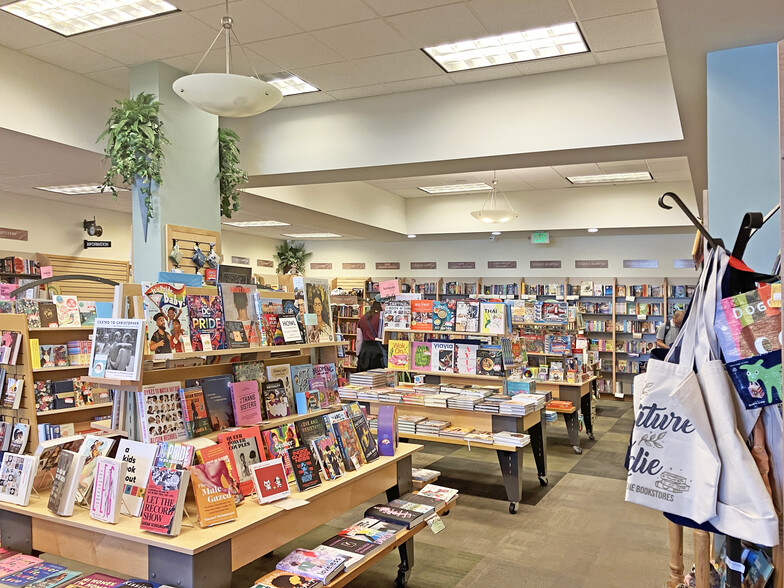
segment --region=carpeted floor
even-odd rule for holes
[[[424,529],[415,538],[415,563],[408,585],[412,588],[431,588],[495,586],[552,588],[663,588],[668,576],[667,526],[663,517],[657,512],[623,502],[626,474],[623,463],[632,423],[630,402],[599,401],[594,429],[595,442],[581,432],[582,455],[573,454],[562,419],[548,426],[548,487],[540,487],[532,454],[526,448],[524,459],[524,497],[517,515],[510,515],[495,451],[424,442],[424,450],[414,455],[414,466],[442,471],[438,484],[460,489],[458,504],[444,520],[447,528],[437,536]],[[296,546],[314,546],[361,517],[366,507],[386,500],[382,495],[240,570],[234,573],[233,588],[248,588],[255,579],[274,568],[276,562]],[[399,557],[393,552],[349,585],[353,588],[393,588]],[[685,563],[690,568],[692,556],[690,534],[685,533]]]

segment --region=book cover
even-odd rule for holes
[[[400,339],[396,340],[390,340],[388,346],[388,368],[393,370],[402,371],[406,371],[410,370],[410,351],[411,345],[409,340],[405,339]]]
[[[403,530],[403,526],[395,526],[391,529],[387,527],[380,526],[379,523],[383,522],[378,519],[368,518],[364,518],[356,523],[340,531],[338,535],[378,545],[382,545],[394,539],[396,532],[392,529]]]
[[[44,484],[46,480],[50,479],[50,470],[57,467],[61,451],[66,450],[78,452],[85,439],[82,435],[75,435],[67,437],[63,437],[55,439],[40,440],[38,446],[33,454],[39,458],[36,474],[36,486],[37,488]]]
[[[81,326],[77,297],[73,296],[53,295],[52,300],[57,309],[58,325],[61,327],[76,327]]]
[[[234,497],[221,479],[228,476],[225,462],[218,460],[210,463],[193,465],[190,468],[190,477],[197,509],[197,513],[200,527],[205,528],[237,519],[237,511]]]
[[[72,581],[81,576],[82,576],[82,572],[73,570],[64,570],[32,583],[27,586],[27,588],[70,588],[72,585]]]
[[[107,457],[114,443],[114,439],[91,434],[84,436],[84,441],[79,449],[78,454],[87,456],[83,467],[80,474],[75,498],[77,502],[82,503],[88,501],[92,490],[96,466],[98,457]]]
[[[289,408],[291,414],[295,405],[294,390],[292,382],[291,368],[290,364],[284,363],[286,364],[280,364],[267,366],[267,377],[268,381],[280,380],[283,383]]]
[[[213,431],[218,431],[235,425],[235,419],[231,399],[231,384],[233,380],[232,375],[227,374],[207,377],[199,381],[203,391],[205,402],[210,420],[210,424]]]
[[[52,345],[52,351],[55,367],[64,367],[68,365],[68,354],[66,345]]]
[[[361,408],[359,402],[350,402],[345,409],[347,414],[350,418],[354,426],[355,431],[366,462],[371,462],[378,458],[379,454],[377,445],[374,437],[371,432],[364,413]]]
[[[101,573],[94,573],[79,579],[76,583],[75,583],[68,586],[67,588],[114,588],[124,580],[120,578]]]
[[[384,305],[383,326],[383,330],[394,329],[406,330],[410,328],[411,320],[411,309],[410,302],[405,300],[390,300]]]
[[[235,426],[248,426],[257,424],[262,421],[261,400],[257,381],[247,381],[245,382],[234,382],[230,384],[231,388],[232,402],[235,418]]]
[[[136,381],[140,380],[144,338],[144,319],[114,319],[96,318],[91,353],[89,376],[96,377]]]
[[[264,445],[258,427],[247,427],[236,431],[219,433],[217,441],[228,449],[233,472],[236,473],[240,491],[245,497],[253,493],[253,484],[251,470],[253,465],[260,463],[265,460],[265,454]]]
[[[289,344],[304,343],[304,339],[297,316],[293,315],[280,315],[278,318],[278,324],[285,344]]]
[[[10,442],[7,450],[11,453],[19,454],[23,453],[28,441],[30,430],[30,425],[27,423],[15,422],[10,435]]]
[[[420,371],[430,371],[432,356],[431,343],[429,342],[411,341],[411,368]]]
[[[134,517],[140,517],[145,490],[149,477],[150,471],[156,456],[157,446],[151,444],[125,439],[120,439],[116,454],[116,458],[126,462],[127,466],[122,483],[122,498],[120,506],[120,513]]]
[[[262,391],[263,383],[267,381],[265,364],[261,361],[250,361],[244,362],[233,363],[234,381],[241,382],[255,380],[258,384],[258,389]],[[264,414],[264,408],[262,405],[262,410]]]
[[[330,290],[329,281],[325,279],[304,278],[303,282],[305,294],[305,308],[307,314],[315,314],[316,321],[311,330],[314,332],[318,342],[329,342],[334,341],[334,334],[331,317],[329,296]]]
[[[3,456],[0,465],[0,501],[23,506],[28,505],[34,477],[39,457],[13,454],[6,452]],[[1,566],[7,560],[1,560]]]
[[[305,577],[297,574],[293,574],[279,570],[275,570],[256,580],[255,588],[287,588],[291,587],[304,588],[322,588],[323,584],[317,580]]]
[[[17,313],[26,315],[28,327],[29,329],[40,328],[42,327],[39,311],[39,302],[35,300],[20,298],[15,301],[15,308]]]
[[[293,410],[293,406],[290,407],[284,384],[280,379],[273,381],[267,381],[262,384],[262,394],[266,411],[268,418],[276,418],[288,416]]]
[[[480,346],[477,351],[477,364],[476,371],[477,375],[499,376],[503,374],[503,368],[502,351],[500,347]]]
[[[764,406],[781,403],[782,393],[781,351],[777,350],[749,358],[745,358],[724,364],[726,369],[746,409],[752,409]]]
[[[456,307],[455,300],[448,300],[444,301],[433,301],[432,328],[435,331],[453,331],[455,324],[455,313]]]
[[[7,375],[5,385],[5,392],[3,396],[2,405],[3,407],[15,410],[19,409],[21,402],[25,380],[22,378],[16,378],[8,376]]]
[[[183,508],[189,477],[189,471],[184,469],[174,469],[169,467],[154,465],[151,470],[145,493],[140,522],[140,529],[163,535],[175,536],[179,534],[183,512]]]
[[[325,584],[329,583],[333,578],[345,568],[345,558],[341,556],[337,557],[328,556],[324,554],[309,550],[298,548],[293,551],[277,564],[276,568],[283,571],[304,576],[318,580]]]
[[[45,563],[40,558],[23,554],[18,554],[7,558],[0,560],[0,577],[4,577],[13,574],[40,564]]]
[[[455,306],[455,331],[475,333],[479,332],[479,302],[472,300],[457,300]]]
[[[95,519],[104,522],[115,524],[119,521],[123,488],[123,483],[127,470],[127,462],[106,457],[97,457],[96,462],[95,472],[90,509],[90,516]]]
[[[431,364],[430,371],[437,372],[454,372],[454,342],[434,341],[431,344]]]
[[[78,304],[81,326],[94,326],[94,322],[97,317],[96,302],[94,301],[83,301],[79,300]]]
[[[78,483],[78,477],[83,467],[86,456],[81,456],[71,451],[61,450],[51,488],[47,506],[50,511],[61,516],[71,516],[73,512],[75,496],[75,488]]]
[[[433,309],[433,300],[410,300],[411,316],[411,329],[421,331],[430,331],[433,327],[432,319]]]
[[[310,445],[312,441],[324,436],[327,434],[327,429],[323,419],[319,416],[315,416],[300,420],[295,423],[298,438],[302,444]]]
[[[486,334],[504,334],[506,325],[505,313],[506,307],[504,303],[488,302],[483,302],[480,303],[481,333]]]
[[[721,307],[717,309],[715,324],[717,337],[726,361],[732,362],[781,350],[781,307],[771,306],[771,288],[768,283],[757,289],[721,300]]]
[[[263,315],[263,322],[265,327],[267,340],[269,345],[281,345],[286,344],[278,321],[279,315],[267,313],[263,314]]]
[[[180,391],[180,400],[183,417],[188,438],[195,438],[210,433],[212,430],[203,391],[199,385],[193,387],[185,388]]]
[[[182,441],[188,439],[180,397],[180,382],[170,382],[160,384],[144,385],[141,391],[137,393],[137,400],[139,407],[140,424],[145,442],[156,443],[163,441]]]
[[[227,349],[227,344],[224,329],[224,318],[221,300],[218,295],[186,295],[187,310],[190,321],[190,329],[192,349],[196,351]],[[205,349],[203,342],[209,341],[209,349]]]
[[[66,570],[65,566],[48,562],[43,562],[2,578],[0,585],[5,586],[29,586],[34,583],[49,578],[55,577]]]
[[[423,513],[402,508],[379,504],[368,508],[365,512],[365,517],[375,518],[383,521],[402,526],[405,528],[410,528],[422,521],[424,517]]]
[[[559,302],[547,301],[537,305],[538,312],[537,321],[551,323],[566,323],[568,320],[568,304],[565,302]]]
[[[311,448],[319,463],[320,470],[326,480],[333,480],[342,476],[345,472],[345,466],[332,433],[326,435],[318,438],[311,442]]]
[[[40,367],[55,367],[54,350],[54,345],[39,345]]]
[[[52,328],[59,327],[59,323],[57,313],[57,308],[55,304],[50,302],[41,301],[39,304],[39,315],[42,327],[47,328]]]
[[[376,551],[380,547],[376,544],[346,536],[336,535],[322,542],[322,545],[329,547],[348,553],[364,556],[369,555]]]
[[[319,486],[321,482],[315,460],[310,448],[307,444],[296,447],[292,447],[288,449],[289,460],[292,466],[298,490],[302,492]]]
[[[190,325],[184,284],[174,283],[164,283],[142,282],[142,301],[146,323],[146,337],[150,353],[161,354],[192,351]]]
[[[291,367],[291,380],[294,393],[302,393],[309,392],[311,388],[310,381],[313,376],[313,365],[308,363],[309,364],[293,365]]]
[[[145,580],[137,579],[128,579],[117,585],[113,588],[171,588],[169,586]]]
[[[477,351],[479,346],[476,344],[455,342],[454,345],[455,349],[454,353],[455,361],[455,372],[466,374],[476,374],[477,358]]]
[[[324,390],[326,394],[328,406],[340,404],[340,400],[338,392],[338,381],[336,367],[334,363],[326,363],[324,364],[313,364],[313,370],[314,378],[321,378],[324,382]]]
[[[245,329],[241,321],[231,321],[227,320],[224,322],[228,349],[243,348],[251,347],[247,335]]]
[[[245,338],[250,346],[260,346],[259,315],[255,301],[258,295],[256,286],[252,284],[238,284],[220,283],[219,287],[224,311],[225,321],[239,322],[245,334]],[[230,348],[232,348],[230,337],[229,342]]]
[[[325,420],[329,420],[334,437],[340,450],[347,471],[353,471],[359,469],[366,461],[360,446],[358,438],[352,422],[348,416],[342,411],[338,411],[324,416]]]
[[[289,423],[276,428],[263,431],[264,446],[267,452],[267,456],[271,459],[281,458],[285,466],[287,476],[293,480],[293,469],[288,454],[288,449],[299,446],[299,441],[296,434],[296,429],[294,423]]]
[[[276,458],[253,465],[251,469],[257,499],[260,504],[267,503],[290,496],[290,491],[287,478],[287,474],[283,462],[282,458]]]
[[[211,466],[208,471],[216,483],[220,483],[234,498],[236,506],[240,504],[244,501],[244,495],[240,489],[238,473],[236,468],[234,455],[228,444],[222,443],[217,443],[200,449],[197,452],[198,463]]]

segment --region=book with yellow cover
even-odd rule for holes
[[[202,464],[190,466],[191,478],[200,526],[203,528],[226,522],[232,521],[237,518],[237,511],[234,497],[226,483],[231,477],[228,471],[226,462],[220,459]]]
[[[407,340],[390,340],[388,347],[388,365],[389,369],[403,371],[408,371],[410,368],[410,342]]]

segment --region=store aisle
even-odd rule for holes
[[[438,484],[459,488],[461,494],[457,507],[445,518],[446,530],[435,536],[426,529],[415,537],[415,565],[409,584],[411,588],[473,587],[480,586],[595,588],[663,588],[669,573],[666,520],[657,512],[623,502],[626,472],[622,466],[632,422],[630,402],[600,401],[593,443],[582,434],[583,456],[573,454],[562,421],[548,427],[549,487],[540,488],[530,450],[525,452],[524,500],[517,515],[509,516],[495,452],[481,449],[474,450],[435,443],[425,443],[425,449],[415,456],[415,466],[432,468],[443,472]],[[362,516],[364,505],[276,551],[272,557],[264,558],[234,573],[233,587],[248,588],[254,579],[270,569],[291,549],[300,546],[314,546]],[[394,552],[349,585],[353,588],[392,587],[399,559]],[[691,566],[691,536],[686,532],[686,565]]]

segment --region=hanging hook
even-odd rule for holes
[[[673,199],[692,223],[705,238],[712,247],[724,247],[723,240],[713,238],[707,230],[702,224],[691,212],[676,193],[670,192],[666,192],[659,198],[658,202],[659,206],[665,209],[672,209],[672,206],[665,203],[664,200],[668,196]]]

